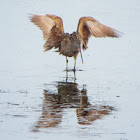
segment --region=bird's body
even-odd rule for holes
[[[71,33],[73,34],[63,34],[63,40],[61,42],[61,47],[60,45],[59,50],[60,54],[65,55],[63,56],[74,57],[72,56],[76,57],[80,51],[81,45],[81,41],[79,37],[76,32]]]
[[[95,37],[119,37],[118,31],[117,31],[114,29],[102,24],[98,21],[91,17],[84,17],[80,18],[77,29],[77,31],[72,33],[73,34],[64,33],[63,23],[61,18],[57,16],[53,15],[34,15],[31,17],[31,21],[39,27],[43,32],[43,36],[46,41],[46,42],[44,45],[44,51],[47,51],[53,48],[58,49],[57,52],[58,52],[63,55],[66,56],[66,63],[68,63],[67,57],[74,57],[75,62],[74,67],[74,71],[75,69],[76,63],[76,59],[80,51],[80,54],[81,52],[81,48],[84,50],[88,49],[87,48],[88,39],[89,39],[91,35]],[[81,56],[82,61],[83,63],[82,55],[82,53]]]

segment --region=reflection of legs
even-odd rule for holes
[[[69,76],[68,78],[68,73],[72,71],[70,71],[66,70],[66,82],[68,82]],[[74,78],[74,84],[76,80],[76,72],[77,71],[73,70],[74,75],[73,80]]]
[[[68,79],[68,71],[66,69],[66,83]]]
[[[66,55],[66,70],[68,70],[68,60]]]
[[[74,70],[74,84],[76,80],[76,72]]]

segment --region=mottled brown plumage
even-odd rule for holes
[[[34,15],[31,17],[31,21],[40,28],[43,32],[43,37],[46,41],[46,43],[44,45],[44,51],[47,51],[53,48],[58,49],[58,52],[63,55],[66,56],[66,63],[68,63],[67,57],[74,57],[75,62],[74,67],[74,71],[76,67],[76,59],[78,55],[79,51],[81,53],[81,49],[86,50],[87,48],[88,39],[89,39],[91,35],[95,37],[118,37],[120,36],[118,31],[101,23],[95,19],[91,17],[81,17],[78,24],[77,31],[72,33],[73,34],[64,33],[63,22],[61,18],[57,16],[53,15]],[[81,58],[82,58],[82,54],[81,54]],[[83,58],[82,61],[83,63]],[[67,70],[67,65],[66,68]]]

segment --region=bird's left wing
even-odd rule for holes
[[[77,33],[78,31],[80,35],[83,42],[83,47],[81,48],[86,49],[87,47],[88,40],[91,35],[95,37],[119,37],[120,35],[118,31],[112,28],[101,23],[97,20],[91,17],[83,17],[79,19],[78,27],[77,28]]]

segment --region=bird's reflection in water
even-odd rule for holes
[[[98,119],[100,119],[103,117],[101,116],[107,115],[113,110],[115,109],[111,106],[95,106],[91,105],[88,101],[87,90],[83,89],[81,91],[80,106],[77,110],[78,123],[82,125],[88,125],[92,124],[92,122]]]
[[[34,132],[38,132],[41,128],[56,127],[57,127],[57,125],[61,123],[62,119],[63,111],[64,108],[70,109],[68,108],[75,108],[76,110],[78,122],[78,124],[83,125],[87,125],[92,124],[92,122],[98,119],[100,119],[103,117],[101,116],[108,115],[113,109],[113,107],[109,106],[95,106],[89,103],[87,94],[87,90],[83,84],[83,90],[78,89],[79,87],[79,85],[77,83],[73,82],[68,82],[67,79],[66,78],[66,82],[56,82],[56,84],[57,92],[55,93],[49,90],[44,90],[44,99],[42,107],[42,114],[38,121],[36,123],[33,130]]]

